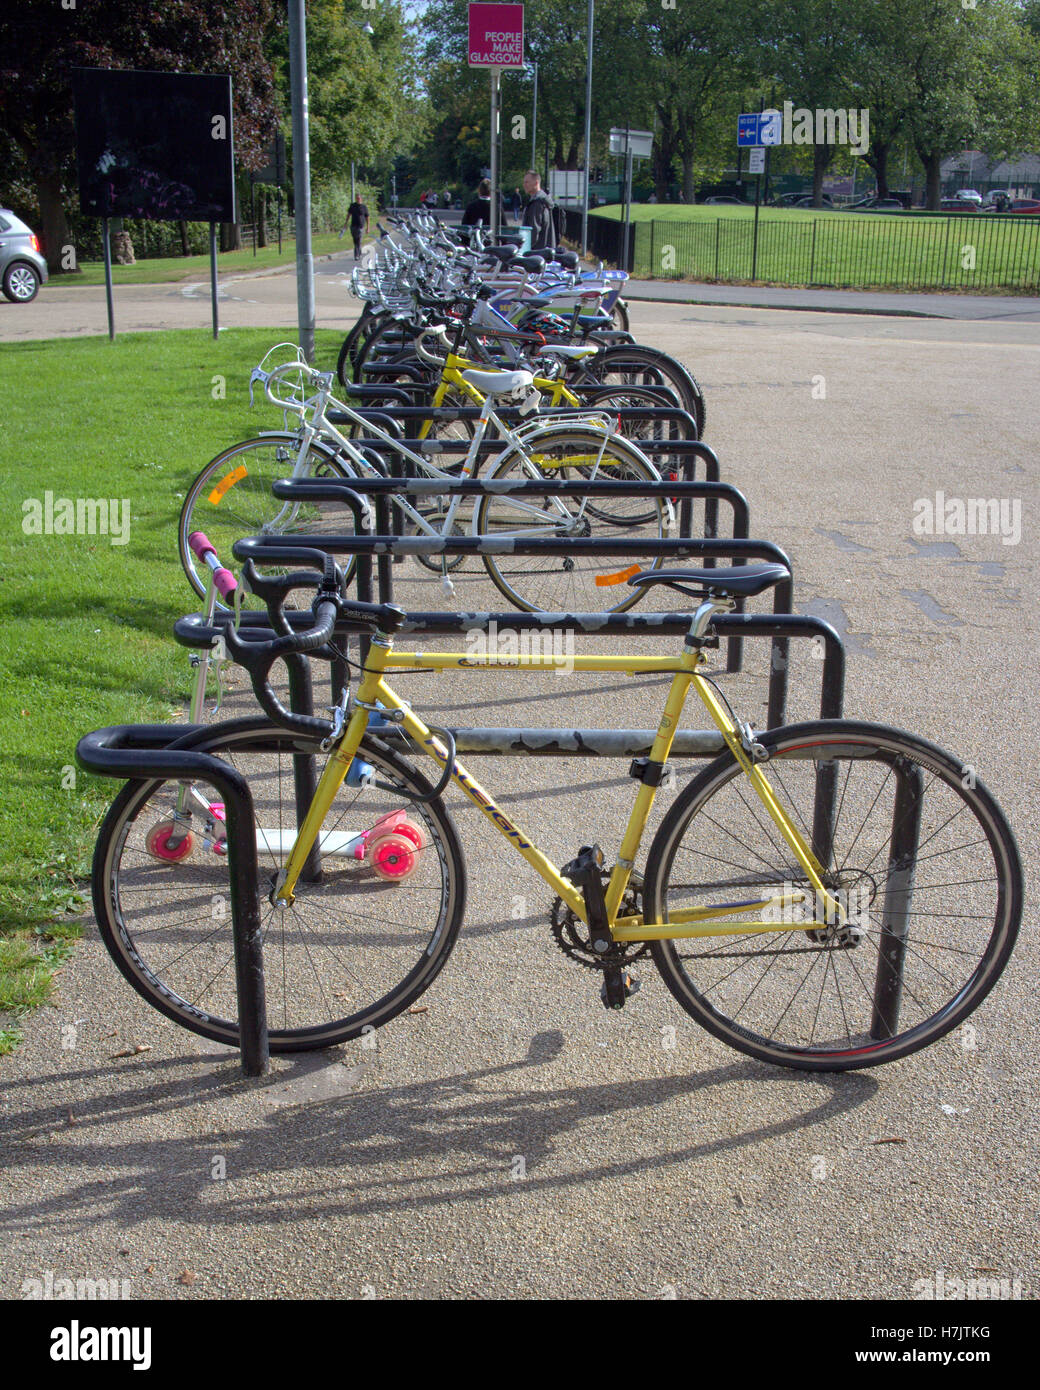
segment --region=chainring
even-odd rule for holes
[[[561,898],[555,897],[550,909],[550,925],[556,944],[564,954],[586,968],[603,970],[608,966],[628,965],[646,955],[649,950],[649,942],[616,942],[604,954],[593,952],[587,927]],[[621,915],[634,915],[641,912],[642,876],[633,872],[621,903]],[[611,870],[603,869],[602,876],[605,885],[609,880]]]

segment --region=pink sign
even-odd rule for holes
[[[470,3],[468,8],[469,26],[468,61],[470,66],[506,68],[519,68],[524,66],[523,46],[523,4]]]

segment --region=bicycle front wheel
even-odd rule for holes
[[[520,498],[503,491],[481,497],[476,513],[476,532],[501,540],[619,540],[624,542],[668,538],[674,514],[666,499],[645,497],[594,499],[594,494],[561,498],[535,494]],[[499,553],[482,557],[489,576],[509,602],[522,611],[619,612],[630,608],[641,596],[641,591],[628,588],[624,580],[636,570],[658,568],[663,562],[661,555],[646,559],[580,553],[577,549],[566,554]],[[594,428],[564,427],[528,441],[529,453],[507,452],[488,473],[488,482],[584,479],[622,482],[657,482],[660,478],[638,451],[616,434],[607,438]]]
[[[291,907],[273,907],[267,898],[306,808],[295,805],[294,778],[310,760],[317,774],[324,760],[317,745],[257,719],[239,721],[205,731],[193,745],[243,772],[254,801],[267,1009],[272,1052],[288,1052],[332,1046],[389,1021],[429,987],[451,953],[465,909],[465,872],[458,834],[441,800],[420,804],[415,797],[432,789],[424,777],[385,746],[366,739],[360,754],[375,776],[365,788],[344,786],[321,831]],[[118,794],[100,829],[93,866],[93,903],[104,944],[125,978],[156,1010],[201,1036],[237,1047],[238,1033],[229,875],[221,795],[203,782],[130,781]]]
[[[645,878],[645,921],[668,922],[671,914],[701,906],[728,905],[727,923],[737,928],[740,918],[777,923],[776,930],[654,941],[654,961],[677,1002],[710,1032],[742,1052],[765,1061],[806,1070],[833,1071],[873,1066],[914,1053],[955,1028],[977,1007],[998,979],[1014,943],[1022,913],[1023,877],[1015,838],[996,802],[967,765],[925,740],[888,726],[835,720],[788,726],[758,736],[770,756],[760,765],[785,811],[825,868],[823,883],[849,915],[828,914],[815,904],[811,883],[731,754],[724,754],[698,775],[674,802],[651,846]],[[786,894],[785,905],[765,917],[760,901]]]
[[[226,448],[202,470],[191,485],[182,507],[178,531],[179,555],[190,585],[201,598],[206,593],[210,572],[189,547],[188,538],[195,531],[205,532],[223,565],[237,572],[239,566],[232,553],[234,541],[256,535],[293,535],[352,534],[355,530],[354,515],[346,504],[331,502],[288,503],[273,496],[273,482],[290,477],[298,470],[299,442],[296,436],[287,432],[269,434]],[[347,463],[329,448],[317,442],[311,444],[302,476],[309,478],[343,479],[351,476]],[[342,557],[341,562],[352,573],[355,562],[353,557]],[[247,606],[262,606],[257,599],[247,600]]]

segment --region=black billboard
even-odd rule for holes
[[[73,73],[80,200],[82,213],[91,216],[222,222],[235,222],[234,162],[230,75],[193,74],[101,69],[76,69]]]

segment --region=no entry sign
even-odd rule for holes
[[[471,3],[468,10],[469,26],[468,61],[470,66],[497,68],[522,68],[524,64],[523,4]]]

